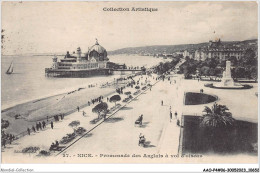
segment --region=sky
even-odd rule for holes
[[[2,33],[5,34],[3,54],[47,53],[74,51],[80,46],[83,52],[87,52],[88,48],[95,44],[96,37],[100,44],[108,51],[129,47],[158,45],[194,44],[214,40],[219,38],[225,41],[240,41],[250,39],[254,39],[258,37],[258,31],[257,2],[68,2],[2,2],[2,29],[6,30]],[[157,8],[158,11],[149,12],[145,11],[104,11],[103,8],[118,8],[153,8]]]

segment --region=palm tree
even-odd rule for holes
[[[229,112],[226,111],[230,110],[224,105],[219,105],[215,103],[212,107],[213,108],[209,108],[207,105],[203,111],[203,112],[207,113],[203,115],[201,119],[202,119],[200,125],[204,127],[214,127],[212,128],[225,127],[231,126],[233,125],[235,121],[232,117],[232,114]]]
[[[212,109],[205,105],[205,109],[202,111],[206,113],[201,117],[201,120],[200,125],[203,135],[203,140],[204,140],[203,144],[206,144],[202,147],[208,148],[207,149],[219,152],[223,152],[232,150],[232,146],[233,146],[231,137],[236,133],[232,128],[234,127],[235,121],[235,120],[230,112],[228,112],[229,109],[224,105],[220,105],[215,103],[212,107]]]

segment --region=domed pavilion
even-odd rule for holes
[[[96,41],[95,45],[93,45],[93,46],[89,48],[88,53],[89,60],[92,60],[90,59],[95,58],[96,61],[108,61],[109,59],[107,57],[107,52],[105,48],[100,45],[99,44],[97,38]]]

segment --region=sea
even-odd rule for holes
[[[1,59],[1,110],[23,103],[34,100],[68,92],[79,88],[80,87],[86,87],[91,84],[98,84],[105,83],[111,81],[115,78],[119,77],[119,75],[101,76],[97,76],[85,78],[61,78],[45,77],[45,68],[51,67],[52,63],[52,56],[19,55],[20,56],[2,56]],[[158,58],[150,56],[128,55],[112,55],[108,56],[111,62],[122,64],[126,64],[128,66],[138,67],[144,66],[147,68],[151,67],[165,61],[171,61],[168,59]],[[13,60],[14,69],[13,74],[9,75],[5,73]],[[62,56],[58,56],[58,59],[63,58]]]

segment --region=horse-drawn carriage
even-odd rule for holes
[[[135,120],[135,125],[137,125],[141,126],[142,125],[143,115],[141,115],[141,117],[140,115],[136,121]]]
[[[138,145],[141,146],[145,147],[145,142],[146,140],[144,136],[140,136],[139,138],[139,142]]]
[[[59,143],[56,142],[56,144],[52,143],[52,144],[49,149],[51,151],[63,151],[61,150],[67,146],[60,146]]]

